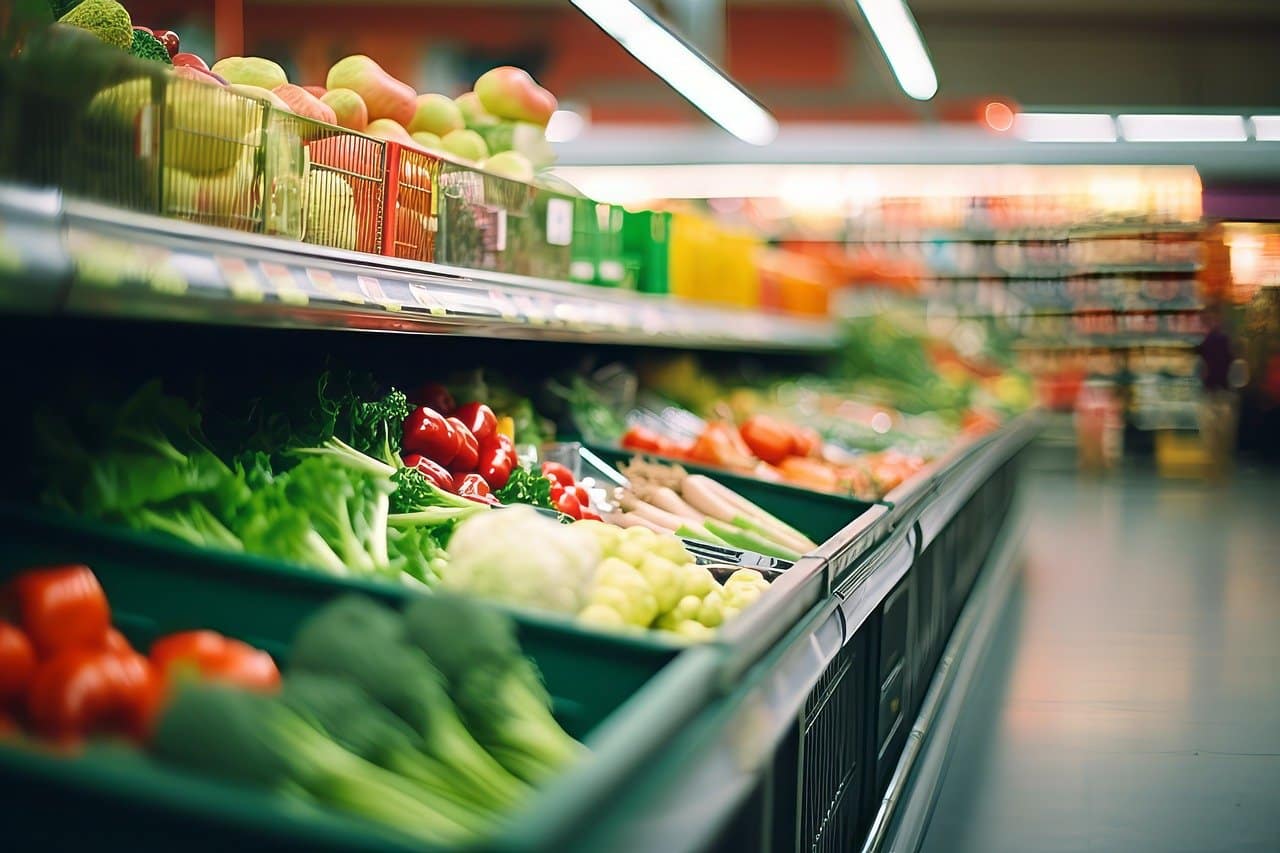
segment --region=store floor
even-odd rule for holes
[[[1035,853],[1039,851],[1280,851],[1280,477],[1245,473],[1222,488],[1158,480],[1152,473],[1128,473],[1114,480],[1081,480],[1072,475],[1036,473],[1025,484],[1029,519],[1023,576],[1006,606],[955,733],[954,747],[923,844],[927,853]]]

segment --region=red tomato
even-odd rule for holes
[[[567,487],[575,485],[575,479],[570,470],[562,464],[551,461],[542,462],[541,470],[543,475]]]
[[[551,479],[550,498],[553,503],[560,498],[559,497],[565,493],[565,487],[557,481]]]
[[[574,519],[581,519],[582,515],[582,508],[580,503],[572,491],[565,489],[559,497],[554,500],[554,505],[557,511]]]
[[[798,427],[792,432],[796,455],[814,457],[821,455],[823,443],[822,437],[815,429],[807,427]]]
[[[796,455],[808,455],[798,453],[792,427],[787,424],[766,415],[754,415],[743,422],[739,429],[742,439],[755,455],[766,462],[776,465],[789,456]]]
[[[100,733],[123,734],[140,737],[146,729],[153,696],[152,668],[147,659],[134,652],[120,653],[88,648],[67,648],[39,664],[27,693],[27,711],[33,727],[43,735],[60,740],[74,740],[86,735]]]
[[[451,473],[438,463],[419,454],[410,454],[403,457],[405,466],[416,469],[430,482],[442,489],[452,492],[455,487],[455,481]]]
[[[129,652],[134,651],[133,647],[120,631],[111,626],[106,632],[102,646],[106,650],[114,652]]]
[[[244,643],[209,630],[197,630],[172,634],[155,641],[150,652],[150,659],[157,673],[167,680],[183,677],[184,672],[205,679],[222,682],[252,690],[273,691],[280,687],[280,674],[270,654]]]
[[[48,657],[65,648],[78,647],[101,647],[110,626],[110,609],[104,592],[93,572],[85,565],[68,565],[29,570],[18,575],[10,584],[21,624],[40,657]]]
[[[479,442],[488,438],[496,431],[497,423],[496,415],[490,407],[477,401],[473,401],[462,405],[452,414],[466,425]]]
[[[581,506],[585,507],[590,505],[590,495],[587,489],[579,484],[572,487],[572,491]]]
[[[589,507],[584,506],[581,511],[581,520],[603,521],[601,515]]]
[[[447,466],[453,474],[464,474],[475,470],[479,460],[479,443],[477,438],[462,421],[454,417],[450,417],[446,420],[453,428],[458,437],[458,451]]]
[[[636,425],[629,428],[623,436],[620,443],[623,448],[642,451],[659,452],[662,445],[666,439],[660,434],[653,430],[643,426]]]
[[[0,622],[0,706],[23,695],[36,669],[37,661],[34,648],[27,636],[18,627],[7,622]]]

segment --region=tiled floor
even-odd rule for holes
[[[1011,597],[956,731],[954,748],[923,846],[930,853],[1032,853],[1036,851],[1280,851],[1280,476],[1243,473],[1228,487],[1162,481],[1142,472],[1099,481],[1041,472],[1030,477],[1026,491],[1030,520],[1023,577]]]

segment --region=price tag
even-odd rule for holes
[[[573,233],[573,203],[566,199],[553,198],[548,200],[547,205],[546,238],[548,245],[567,246],[571,244]]]
[[[367,302],[363,296],[352,291],[340,287],[336,278],[327,270],[323,269],[307,268],[307,276],[312,285],[321,293],[335,300],[355,305],[362,305]]]
[[[358,275],[356,278],[357,284],[364,296],[371,301],[389,311],[398,311],[402,309],[399,303],[389,298],[386,294],[379,280],[370,276]]]
[[[449,312],[439,297],[425,286],[418,284],[409,284],[410,293],[416,303],[433,316],[446,317]]]
[[[507,242],[507,214],[505,209],[499,209],[496,211],[495,224],[495,251],[500,252],[505,251]]]
[[[510,297],[497,288],[491,288],[489,291],[489,299],[490,303],[504,320],[511,321],[522,319],[520,313]]]
[[[282,265],[272,263],[262,262],[259,267],[270,286],[275,292],[278,299],[285,304],[296,306],[306,306],[309,302],[309,297],[298,285],[292,270]]]
[[[218,257],[216,263],[233,297],[241,301],[262,302],[264,298],[264,290],[257,277],[243,259],[238,258]]]

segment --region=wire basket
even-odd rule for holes
[[[20,55],[4,62],[5,85],[0,95],[0,175],[29,185],[58,187],[64,193],[138,211],[161,214],[244,230],[261,230],[261,175],[268,106],[213,84],[182,78],[161,64],[134,59],[76,28],[56,27],[33,36]]]
[[[438,157],[393,142],[387,143],[386,174],[387,188],[384,207],[384,231],[381,250],[384,255],[429,262],[436,260],[439,224],[437,184],[441,173],[443,161]]]
[[[387,144],[380,140],[302,116],[273,110],[270,137],[266,147],[267,200],[265,231],[343,250],[377,253],[381,250],[384,224],[383,203],[386,187]]]
[[[530,242],[532,205],[536,190],[533,186],[442,160],[438,183],[440,228],[437,258],[440,262],[457,266],[526,275],[531,261],[525,249]]]

